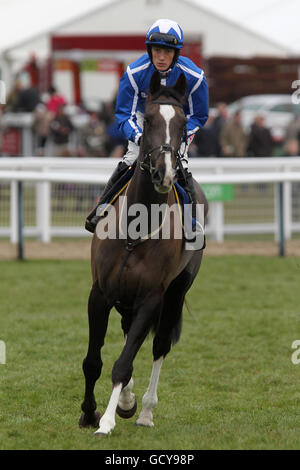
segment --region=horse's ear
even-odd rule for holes
[[[155,94],[160,88],[161,87],[160,76],[159,72],[157,71],[155,71],[152,76],[150,81],[150,85],[149,90],[151,95]]]
[[[177,80],[173,88],[183,97],[185,95],[186,89],[186,78],[184,74],[185,73],[181,73],[181,74]]]

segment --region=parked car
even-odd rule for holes
[[[250,132],[250,127],[256,115],[263,115],[265,118],[265,124],[271,131],[273,138],[276,142],[281,142],[284,138],[286,127],[296,114],[300,116],[300,104],[294,104],[292,101],[292,94],[264,94],[260,95],[253,95],[244,97],[228,105],[228,109],[231,116],[238,110],[241,110],[242,116],[242,122],[246,132]]]

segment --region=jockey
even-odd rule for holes
[[[159,19],[148,30],[145,43],[148,51],[138,59],[129,65],[121,79],[117,98],[115,115],[120,131],[128,141],[128,150],[118,165],[107,184],[96,207],[88,217],[85,226],[88,231],[93,232],[100,218],[98,214],[103,209],[97,210],[106,200],[108,194],[119,179],[136,160],[138,156],[142,133],[143,119],[147,94],[151,77],[156,70],[160,73],[162,86],[173,86],[182,72],[185,76],[187,85],[187,101],[184,105],[184,111],[188,120],[186,125],[187,135],[187,141],[183,142],[181,152],[183,154],[181,160],[184,171],[179,180],[189,194],[192,204],[197,204],[196,197],[191,173],[188,170],[188,147],[198,129],[204,125],[208,117],[208,86],[203,71],[199,68],[189,59],[179,54],[184,42],[183,32],[180,26],[174,21],[166,19]]]

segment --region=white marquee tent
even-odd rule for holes
[[[159,17],[172,17],[180,22],[186,32],[201,32],[207,36],[207,53],[233,53],[236,47],[240,48],[239,44],[229,44],[224,32],[225,28],[235,30],[241,34],[247,35],[249,43],[242,44],[245,54],[252,54],[251,41],[260,41],[263,49],[267,52],[276,51],[284,53],[297,53],[300,49],[300,34],[298,24],[300,5],[298,0],[288,0],[284,2],[276,0],[253,0],[247,3],[236,0],[161,0],[84,0],[51,0],[51,2],[42,2],[38,0],[1,0],[0,5],[1,28],[0,35],[0,52],[5,50],[17,53],[24,49],[37,46],[38,42],[50,33],[84,29],[85,33],[98,33],[102,30],[114,33],[119,31],[132,32],[145,32],[150,23]],[[43,53],[43,45],[38,51]],[[212,45],[209,43],[215,38]]]
[[[1,0],[0,7],[1,28],[0,33],[0,68],[3,80],[10,84],[12,72],[33,53],[39,59],[44,59],[50,54],[50,35],[138,34],[144,34],[148,27],[158,18],[168,17],[180,23],[186,35],[201,35],[203,42],[203,53],[205,57],[214,55],[247,57],[261,55],[272,55],[285,57],[300,54],[300,32],[297,23],[300,11],[300,2],[296,0],[288,0],[284,2],[276,0],[253,0],[247,3],[236,0],[157,0],[83,0],[52,0],[48,2],[37,0]]]

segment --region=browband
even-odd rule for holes
[[[153,100],[155,101],[149,101],[149,104],[155,104],[170,105],[180,107],[182,110],[183,108],[182,104],[178,103],[163,101],[157,100]]]

